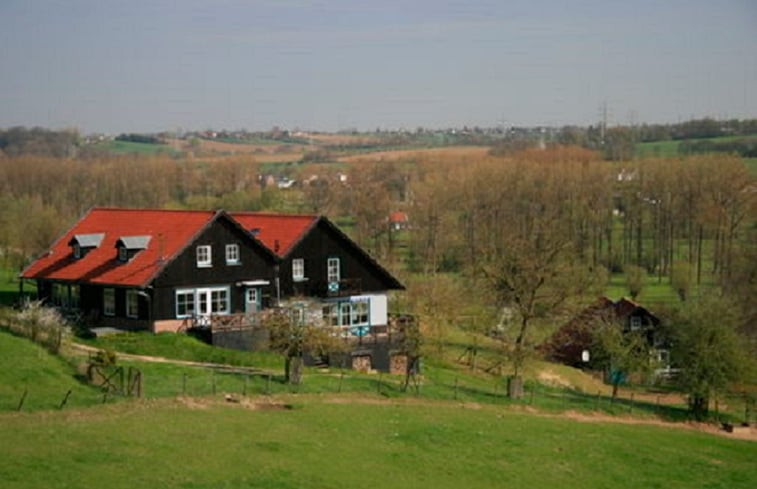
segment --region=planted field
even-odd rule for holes
[[[442,147],[418,149],[403,149],[388,151],[379,151],[356,155],[340,157],[338,161],[353,163],[380,161],[389,161],[412,158],[416,156],[432,157],[441,156],[445,156],[461,158],[480,158],[488,155],[491,147],[477,146],[450,146],[446,147]]]
[[[102,143],[98,143],[95,147],[103,149],[110,153],[117,154],[136,154],[149,155],[161,153],[174,153],[175,151],[171,146],[164,144],[155,144],[126,141],[113,140]]]
[[[448,488],[471,487],[580,487],[751,488],[757,484],[757,443],[732,440],[694,431],[649,425],[587,422],[508,411],[492,406],[360,400],[352,397],[326,398],[283,396],[233,404],[203,400],[182,399],[115,405],[67,412],[30,415],[0,414],[0,477],[5,488],[68,487],[217,487],[274,488],[387,487]]]

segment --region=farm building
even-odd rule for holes
[[[551,360],[575,367],[584,367],[587,361],[582,358],[583,351],[591,351],[595,331],[606,323],[620,323],[625,332],[639,332],[643,334],[651,350],[663,364],[667,365],[669,355],[666,348],[667,342],[664,334],[660,327],[661,323],[660,319],[643,306],[631,300],[623,298],[615,302],[606,297],[601,297],[593,304],[583,310],[555,332],[542,347]]]
[[[401,283],[326,218],[321,216],[256,213],[229,213],[222,211],[192,211],[94,208],[52,245],[50,249],[22,272],[21,279],[36,281],[40,299],[93,324],[127,330],[182,331],[194,328],[205,328],[212,333],[213,342],[246,349],[254,347],[254,332],[261,311],[270,308],[286,307],[303,320],[316,318],[342,331],[343,336],[353,338],[360,345],[389,332],[388,291],[404,289]],[[389,358],[368,358],[374,368],[390,364]],[[370,348],[362,356],[375,357]]]

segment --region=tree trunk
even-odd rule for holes
[[[522,399],[524,391],[523,386],[523,378],[519,376],[508,377],[507,387],[508,389],[508,397],[512,399]]]
[[[289,383],[295,385],[300,385],[302,381],[304,362],[302,356],[295,356],[291,358],[290,362]]]
[[[702,421],[706,419],[708,412],[708,406],[709,402],[708,398],[703,396],[698,395],[693,397],[689,400],[689,404],[690,410],[692,414],[697,421]]]
[[[303,372],[304,362],[302,356],[288,356],[285,360],[285,381],[290,384],[295,385],[301,384]]]

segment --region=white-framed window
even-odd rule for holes
[[[126,290],[126,316],[130,318],[137,318],[139,314],[139,309],[138,292],[135,290]]]
[[[338,282],[340,281],[340,258],[327,258],[327,280],[329,283]]]
[[[206,316],[211,315],[225,315],[230,313],[230,287],[212,287],[210,288],[186,289],[178,289],[175,291],[176,317],[181,318]]]
[[[176,291],[176,318],[185,318],[195,316],[195,289],[180,289]]]
[[[358,301],[352,303],[351,322],[353,326],[358,325],[369,325],[369,305],[368,301]]]
[[[210,245],[201,245],[196,248],[197,267],[212,267],[212,250]]]
[[[238,244],[225,244],[225,257],[227,265],[236,265],[240,263],[240,259],[239,246]]]
[[[128,249],[124,246],[122,246],[118,248],[118,260],[122,262],[127,262],[128,260]]]
[[[213,314],[229,314],[229,292],[227,288],[220,288],[218,289],[210,289],[210,312]]]
[[[305,279],[304,258],[294,258],[292,261],[292,277],[294,281],[302,281]]]
[[[636,331],[640,329],[642,325],[641,321],[641,317],[636,316],[632,316],[631,318],[630,316],[630,327],[631,331]]]
[[[357,301],[347,301],[331,303],[323,306],[323,318],[326,325],[346,327],[357,326],[370,326],[370,309],[368,300],[359,300]]]
[[[115,316],[115,289],[111,288],[103,288],[103,314],[106,316]]]

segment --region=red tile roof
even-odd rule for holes
[[[270,250],[280,257],[284,257],[307,233],[317,222],[320,217],[313,215],[276,214],[247,212],[232,212],[228,214],[246,230],[250,232]]]
[[[193,237],[214,219],[217,213],[210,211],[186,211],[97,208],[92,210],[53,244],[49,252],[30,265],[22,274],[22,278],[39,278],[130,286],[146,286],[161,268],[191,242]],[[120,238],[129,236],[151,236],[147,248],[139,252],[126,264],[117,261],[116,243]],[[105,234],[98,248],[93,249],[80,259],[74,259],[70,242],[74,235],[93,234]]]

